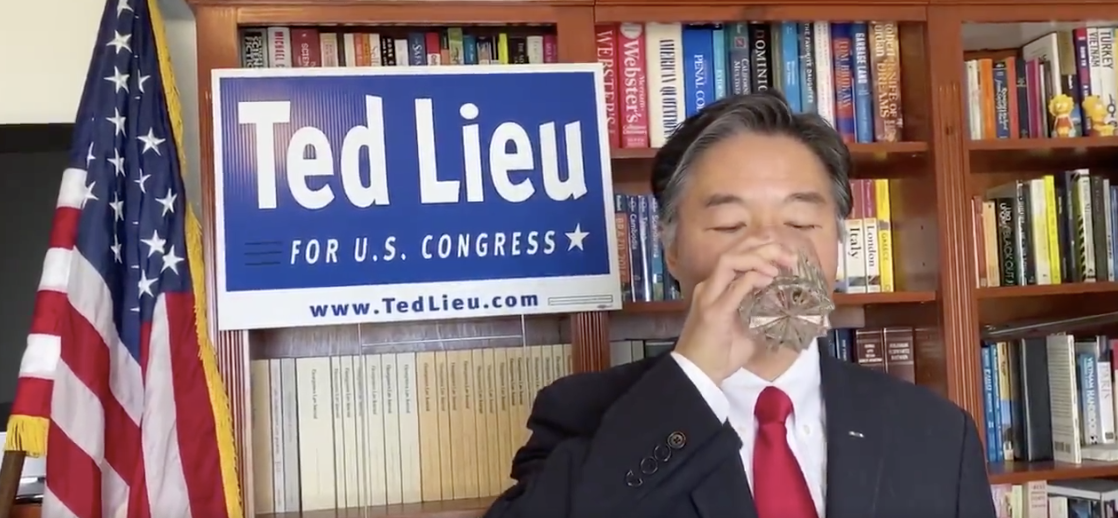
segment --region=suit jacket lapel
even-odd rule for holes
[[[725,459],[692,493],[692,499],[702,518],[758,518],[752,498],[751,492],[740,455],[736,455],[731,459]]]
[[[826,515],[834,517],[874,518],[883,466],[883,448],[889,439],[886,435],[887,409],[882,408],[883,395],[874,393],[852,376],[852,370],[858,368],[824,353],[821,357],[821,373],[827,435]]]

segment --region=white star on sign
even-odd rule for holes
[[[167,241],[160,237],[157,231],[153,231],[153,236],[149,239],[141,239],[141,242],[149,246],[149,252],[147,257],[150,257],[157,253],[161,254],[165,254],[164,247]]]
[[[173,194],[169,188],[167,194],[164,198],[157,198],[155,199],[163,208],[161,216],[166,216],[169,212],[172,213],[174,212],[174,204],[177,198],[177,195]]]
[[[124,168],[124,157],[120,156],[119,150],[114,148],[114,158],[108,158],[107,161],[114,166],[116,174],[123,176],[125,175]]]
[[[118,237],[114,232],[114,240],[113,245],[110,246],[110,250],[113,252],[114,258],[117,263],[122,263],[121,251],[122,247],[121,243],[119,241]]]
[[[140,177],[133,182],[137,183],[141,192],[146,194],[146,189],[144,183],[148,179],[150,178],[150,175],[145,175],[141,169],[140,172]]]
[[[581,250],[584,250],[583,243],[584,239],[588,236],[588,233],[582,231],[579,223],[573,232],[565,233],[570,241],[568,251],[572,250],[576,247]]]
[[[121,74],[118,67],[114,67],[114,75],[106,77],[104,79],[113,83],[114,85],[114,93],[118,92],[121,90],[128,91],[128,87],[127,82],[130,74]]]
[[[116,135],[125,134],[125,126],[126,118],[119,113],[119,109],[114,108],[114,117],[107,117],[106,120],[112,123],[115,127],[114,136]]]
[[[141,271],[141,277],[138,283],[138,287],[140,291],[140,298],[144,295],[154,296],[151,290],[152,285],[158,280],[156,279],[147,279],[145,271]]]
[[[115,215],[114,221],[123,221],[123,201],[119,199],[118,195],[114,193],[113,200],[109,204]]]
[[[131,52],[129,44],[131,38],[131,34],[121,34],[120,32],[114,31],[115,34],[113,38],[106,46],[110,46],[115,48],[117,54],[124,50]]]
[[[139,137],[138,138],[144,145],[141,154],[142,154],[149,150],[155,151],[157,155],[161,154],[159,150],[158,146],[163,143],[165,139],[158,138],[154,135],[153,128],[149,128],[149,131],[147,135]]]
[[[175,255],[175,248],[172,244],[167,254],[163,255],[162,259],[163,261],[163,265],[161,271],[164,271],[169,269],[178,275],[177,265],[185,260],[184,259]]]

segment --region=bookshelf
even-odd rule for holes
[[[828,21],[885,20],[898,24],[904,125],[900,141],[851,144],[857,179],[888,179],[892,206],[895,289],[892,293],[839,294],[837,319],[858,327],[905,326],[924,330],[927,343],[917,352],[918,380],[950,398],[983,422],[982,371],[979,352],[979,326],[1032,317],[1074,314],[1087,304],[1102,310],[1118,307],[1118,282],[1104,282],[1012,287],[979,287],[972,197],[998,184],[1081,167],[1109,175],[1118,156],[1118,137],[973,139],[968,136],[965,60],[981,54],[966,46],[967,34],[979,25],[1004,24],[1018,37],[1038,24],[1080,23],[1085,20],[1118,19],[1118,6],[1102,1],[1067,2],[1023,0],[955,0],[767,2],[763,0],[531,0],[502,2],[417,0],[366,2],[351,0],[188,0],[196,16],[202,153],[203,210],[207,221],[207,281],[210,293],[215,293],[212,267],[214,198],[210,90],[211,70],[240,66],[242,27],[338,27],[337,31],[366,27],[542,27],[556,38],[558,62],[596,62],[596,26],[628,22]],[[583,313],[530,319],[526,326],[541,330],[539,340],[560,340],[571,344],[573,372],[595,371],[610,366],[610,340],[628,333],[669,334],[663,322],[681,318],[686,308],[680,301],[629,302],[619,313]],[[253,479],[249,359],[288,354],[338,354],[347,346],[298,338],[292,329],[265,332],[225,332],[216,334],[219,363],[231,394],[242,485],[251,512]],[[1015,463],[991,463],[990,472],[994,483],[1118,475],[1118,463]],[[467,518],[480,516],[491,496],[353,509],[354,516]],[[615,191],[636,196],[648,193],[648,167],[655,148],[615,149],[612,154]],[[444,326],[441,338],[477,338],[478,330],[461,323]],[[332,510],[266,514],[282,518],[336,516]],[[430,332],[402,325],[391,336],[416,338]],[[1007,49],[1027,41],[995,41]]]

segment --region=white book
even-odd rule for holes
[[[383,405],[382,397],[383,385],[382,376],[383,370],[382,361],[383,355],[368,355],[364,356],[366,380],[366,417],[367,475],[369,483],[368,497],[370,505],[384,505],[388,503],[385,469],[385,451]]]
[[[819,115],[833,127],[835,126],[835,97],[833,69],[831,26],[829,21],[815,21],[813,29],[814,41],[816,88],[816,102]]]
[[[286,27],[269,27],[267,30],[268,48],[268,66],[272,68],[288,68],[292,67],[291,51],[291,38],[290,29]]]
[[[399,422],[397,400],[398,392],[397,369],[397,354],[384,354],[382,358],[382,411],[384,420],[383,429],[385,456],[385,476],[387,500],[387,504],[397,504],[402,503],[402,491]]]
[[[253,506],[251,510],[255,513],[275,513],[275,497],[273,487],[273,458],[272,454],[273,428],[271,409],[271,397],[270,366],[268,360],[251,360],[250,365],[250,379],[251,437]]]
[[[352,456],[359,459],[355,483],[356,487],[355,496],[358,507],[365,507],[370,505],[369,484],[369,468],[367,416],[366,362],[364,356],[357,355],[352,357],[353,373],[353,401],[355,421],[354,427],[356,449]]]
[[[1027,209],[1030,213],[1031,229],[1027,230],[1032,236],[1032,250],[1025,252],[1033,255],[1037,285],[1043,285],[1053,284],[1049,251],[1050,246],[1058,246],[1058,242],[1054,244],[1048,242],[1047,221],[1047,199],[1045,195],[1044,179],[1031,179],[1029,183],[1029,205]]]
[[[286,499],[284,440],[282,365],[281,359],[268,360],[271,387],[269,397],[270,412],[272,417],[271,434],[271,447],[273,492],[274,512],[287,512]]]
[[[1074,177],[1078,204],[1081,209],[1079,213],[1075,215],[1077,219],[1078,228],[1082,229],[1079,241],[1081,245],[1082,253],[1081,258],[1086,282],[1096,282],[1097,267],[1095,259],[1094,228],[1093,215],[1095,210],[1092,201],[1089,169],[1080,169],[1075,171]]]
[[[320,33],[320,46],[322,67],[335,67],[339,66],[339,52],[341,51],[337,33]]]
[[[343,406],[342,431],[344,446],[337,448],[345,457],[345,463],[344,470],[338,469],[339,477],[344,479],[344,490],[339,488],[338,499],[339,507],[356,508],[362,505],[358,496],[362,493],[359,486],[360,478],[359,474],[364,463],[364,457],[356,455],[358,448],[358,429],[356,408],[354,356],[340,356],[342,373],[343,395]]]
[[[382,66],[383,64],[381,42],[381,36],[378,34],[368,34],[368,43],[367,48],[369,56],[369,61],[371,66]]]
[[[422,501],[421,494],[420,448],[419,437],[419,421],[417,400],[416,353],[396,353],[397,393],[399,432],[400,472],[402,503],[416,503]]]
[[[408,47],[408,40],[400,38],[394,40],[394,51],[396,58],[396,66],[410,66],[410,51]]]
[[[336,504],[335,459],[334,455],[335,443],[333,439],[334,417],[331,403],[333,399],[332,366],[329,358],[299,358],[296,362],[298,385],[297,395],[299,411],[298,423],[301,498],[303,511],[335,509]]]
[[[292,358],[284,358],[280,360],[281,376],[281,386],[282,426],[283,450],[281,456],[283,460],[283,474],[282,478],[284,486],[285,509],[289,512],[301,510],[300,469],[298,406],[297,396],[298,390],[296,368],[296,360]]]
[[[344,65],[347,67],[356,67],[356,50],[355,33],[344,33],[342,41],[343,41],[342,48],[344,59]]]
[[[1074,337],[1064,334],[1047,336],[1046,343],[1048,362],[1048,379],[1050,394],[1050,410],[1051,414],[1054,460],[1077,464],[1082,462],[1079,403],[1076,376]]]
[[[337,504],[344,507],[347,488],[347,481],[345,476],[347,464],[355,461],[347,453],[345,447],[345,391],[343,375],[342,357],[328,357],[330,364],[330,384],[333,390],[330,397],[333,413],[331,436],[333,448],[331,451],[334,458],[334,470],[335,488]]]
[[[662,147],[684,118],[683,102],[684,96],[682,33],[681,23],[648,23],[645,28],[646,48],[646,70],[648,98],[648,115],[650,147]]]

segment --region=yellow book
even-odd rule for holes
[[[463,413],[464,395],[462,383],[462,371],[461,367],[462,351],[446,351],[449,436],[451,475],[449,481],[451,485],[451,498],[466,498],[466,479],[465,472],[468,468],[464,458],[465,451],[474,446],[467,442],[464,436],[465,427],[463,421]]]
[[[462,453],[459,457],[462,466],[460,470],[456,468],[459,477],[463,479],[463,498],[479,498],[478,465],[479,439],[476,428],[474,365],[472,351],[468,350],[459,351],[459,384],[461,397],[459,422],[461,432],[456,434],[456,441],[463,446]]]
[[[489,391],[487,380],[485,355],[483,349],[475,349],[470,352],[473,371],[471,380],[474,399],[473,403],[475,432],[478,493],[478,497],[493,496],[490,469],[490,456],[494,454],[490,452],[490,431],[487,427],[487,395]]]
[[[1048,255],[1051,284],[1060,284],[1062,276],[1060,246],[1058,235],[1058,213],[1054,175],[1047,175],[1042,178],[1045,203],[1046,232],[1048,244]]]
[[[512,348],[499,347],[494,349],[495,372],[497,409],[497,424],[496,429],[499,441],[499,463],[502,469],[501,482],[502,489],[510,485],[507,479],[510,472],[511,461],[513,453],[511,446],[510,433],[511,435],[509,404],[511,389],[509,378],[510,373],[509,352]]]
[[[889,179],[875,179],[874,183],[876,207],[879,261],[878,260],[881,288],[881,292],[892,292],[896,291],[891,224],[891,209]]]
[[[438,428],[438,392],[436,358],[436,352],[419,352],[417,356],[417,388],[419,392],[420,467],[421,473],[421,496],[424,501],[434,501],[443,499],[440,457],[440,442]]]
[[[496,353],[497,349],[488,348],[483,351],[485,366],[486,411],[485,422],[488,441],[488,461],[490,477],[488,482],[489,494],[494,495],[499,494],[504,486],[505,475],[512,467],[506,464],[506,460],[503,455],[504,450],[501,432],[499,404],[500,398],[499,394],[498,373]]]
[[[437,351],[435,355],[438,435],[439,439],[439,451],[438,462],[441,475],[440,480],[441,493],[444,499],[455,499],[453,481],[453,433],[450,427],[450,391],[448,375],[448,357],[446,351]]]

